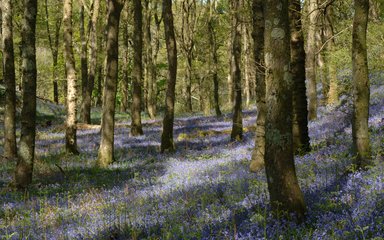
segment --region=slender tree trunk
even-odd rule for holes
[[[252,0],[253,20],[253,30],[254,52],[256,84],[255,95],[256,93],[257,117],[256,122],[255,143],[255,147],[252,154],[252,160],[250,166],[250,170],[254,172],[259,170],[264,167],[265,145],[265,120],[266,116],[265,95],[266,90],[265,77],[264,54],[264,5],[263,0]]]
[[[107,167],[114,159],[114,144],[115,104],[117,88],[118,64],[118,43],[119,25],[120,15],[124,4],[124,0],[108,0],[108,8],[107,37],[105,77],[103,95],[103,109],[101,127],[101,141],[98,156],[97,164],[101,167]]]
[[[60,32],[62,20],[62,16],[59,17],[55,19],[55,26],[54,39],[52,39],[50,25],[49,26],[49,21],[48,0],[45,0],[46,25],[49,42],[50,48],[52,55],[53,64],[52,65],[53,89],[53,99],[56,104],[60,103],[59,102],[59,98],[58,83],[59,79],[58,68],[58,54],[59,44]]]
[[[214,89],[214,98],[215,112],[217,117],[220,117],[222,114],[220,109],[219,90],[218,64],[218,55],[217,51],[218,49],[216,40],[215,28],[214,23],[215,25],[214,16],[213,16],[215,9],[214,10],[215,0],[212,1],[208,0],[206,5],[209,5],[209,17],[208,22],[209,40],[212,57],[212,62],[213,66],[210,68],[212,72],[213,83]]]
[[[64,53],[66,70],[67,82],[67,103],[66,132],[65,136],[66,142],[66,151],[73,154],[78,154],[77,144],[76,129],[77,119],[76,121],[77,110],[76,101],[77,103],[77,98],[76,81],[77,83],[76,75],[75,62],[72,43],[72,0],[64,0],[63,14],[64,34]]]
[[[15,172],[15,183],[17,188],[26,188],[32,181],[33,164],[35,153],[35,145],[36,101],[36,78],[37,74],[36,63],[36,40],[35,36],[36,28],[37,0],[25,0],[23,5],[24,9],[24,17],[22,27],[22,54],[23,62],[22,66],[23,84],[23,102],[21,116],[21,135],[19,145],[18,159]]]
[[[246,25],[244,23],[243,29],[243,33],[244,53],[244,81],[245,79],[244,86],[245,104],[247,108],[250,106],[251,97],[250,90],[250,84],[251,74],[250,70],[251,64],[251,48],[250,44],[249,33]]]
[[[132,74],[133,82],[133,93],[132,91],[133,98],[131,114],[132,118],[131,135],[136,136],[143,135],[141,119],[142,89],[143,69],[142,58],[143,41],[142,20],[142,9],[141,0],[133,0],[134,7],[134,22],[133,39],[134,57]]]
[[[283,213],[294,213],[299,220],[303,220],[306,209],[302,192],[301,192],[296,175],[293,153],[292,132],[292,90],[293,82],[290,70],[290,42],[288,10],[288,0],[269,0],[265,5],[265,50],[266,78],[266,103],[268,107],[266,122],[266,147],[265,158],[266,172],[271,205],[275,212]]]
[[[166,96],[165,107],[165,113],[163,121],[163,130],[161,140],[161,151],[162,153],[166,151],[172,152],[176,150],[175,149],[173,138],[174,109],[175,101],[175,90],[177,71],[177,49],[174,29],[174,25],[172,9],[172,0],[163,0],[162,15],[163,13],[164,25],[165,37],[167,50],[168,66],[168,80]]]
[[[309,24],[307,32],[307,38],[306,61],[306,77],[308,81],[308,116],[309,120],[313,120],[317,118],[317,99],[316,82],[317,84],[316,75],[316,27],[318,16],[317,4],[317,0],[309,0],[308,6],[309,18]]]
[[[307,106],[306,87],[305,82],[306,78],[305,71],[305,61],[306,57],[304,47],[304,40],[301,21],[301,6],[300,0],[290,0],[290,9],[289,13],[290,17],[291,41],[290,43],[291,49],[291,69],[293,80],[293,120],[293,146],[294,152],[304,153],[310,151],[310,144],[308,130],[308,113]]]
[[[233,42],[234,37],[233,36],[234,34],[231,30],[231,36],[230,40],[228,44],[228,50],[230,58],[229,61],[229,72],[227,78],[227,84],[228,100],[228,104],[231,108],[233,105],[235,96],[234,91],[234,82],[232,78],[232,72],[234,59],[233,61],[232,56],[232,50]]]
[[[334,62],[332,58],[332,54],[336,48],[336,44],[334,39],[333,20],[333,9],[331,4],[327,9],[324,18],[324,29],[323,29],[325,41],[328,41],[327,48],[326,59],[327,67],[327,71],[329,78],[329,87],[327,95],[327,100],[328,104],[337,104],[339,99],[338,89],[337,70]]]
[[[90,119],[87,117],[89,117],[86,112],[85,104],[86,100],[86,94],[88,83],[88,51],[86,35],[85,30],[85,20],[84,11],[85,11],[83,3],[82,2],[80,9],[80,28],[81,50],[81,54],[80,58],[81,62],[81,94],[82,98],[81,107],[81,121],[84,123],[90,123]]]
[[[366,38],[368,18],[369,4],[368,0],[355,0],[354,2],[355,14],[353,22],[352,58],[354,91],[354,102],[352,126],[353,146],[356,156],[354,162],[355,166],[364,168],[372,163],[371,156],[369,136],[369,129],[368,125],[370,97],[370,84],[368,76],[368,71],[367,48]]]
[[[101,107],[102,105],[102,82],[104,78],[103,73],[103,68],[102,64],[99,64],[97,67],[97,93],[96,102],[96,106]]]
[[[5,85],[5,97],[4,120],[4,157],[8,159],[15,159],[17,156],[16,133],[16,88],[15,75],[14,52],[13,42],[12,5],[12,0],[3,0],[1,5],[2,17],[2,24],[3,68],[3,74]]]
[[[146,71],[147,93],[147,109],[149,117],[153,120],[156,116],[156,95],[154,85],[156,84],[156,80],[157,74],[153,56],[154,56],[152,45],[151,23],[152,17],[152,13],[151,8],[149,4],[149,0],[145,0],[145,29],[144,36],[146,48]]]
[[[83,106],[83,122],[90,124],[91,122],[91,116],[92,96],[92,92],[93,92],[96,73],[97,67],[99,65],[97,56],[99,52],[97,48],[98,44],[97,32],[98,32],[97,24],[99,16],[100,0],[94,0],[93,5],[93,9],[91,18],[89,22],[89,66],[85,88]]]
[[[129,71],[129,44],[128,37],[129,39],[128,32],[128,14],[129,8],[127,7],[123,13],[124,20],[122,29],[123,31],[122,36],[123,34],[122,54],[123,52],[123,67],[122,74],[123,72],[122,81],[122,95],[121,106],[120,108],[121,112],[127,112],[128,108],[128,97]]]
[[[233,121],[231,135],[231,140],[233,141],[237,140],[241,140],[243,136],[242,115],[242,106],[241,73],[241,24],[239,18],[240,2],[236,0],[232,0],[231,2],[233,14],[232,24],[231,28],[233,33],[232,48],[231,54],[232,64],[231,74],[234,85],[235,102],[233,109]]]

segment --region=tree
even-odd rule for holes
[[[353,148],[356,155],[354,162],[357,167],[362,167],[363,168],[371,164],[371,159],[368,121],[369,113],[370,85],[368,75],[367,45],[366,40],[368,18],[369,6],[369,1],[365,0],[355,0],[354,5],[355,13],[353,21],[352,44],[352,62],[353,68],[352,72],[353,84],[354,89],[353,94],[354,105],[353,110],[352,130],[353,142]]]
[[[177,49],[174,29],[174,25],[172,9],[172,0],[163,0],[162,12],[164,24],[165,38],[167,51],[168,67],[168,79],[166,96],[165,107],[165,113],[163,121],[163,130],[161,140],[161,152],[169,151],[171,152],[175,151],[175,148],[173,140],[173,130],[174,116],[175,94],[175,90],[177,71]]]
[[[316,76],[316,33],[317,27],[316,27],[318,15],[318,11],[317,0],[309,0],[308,5],[309,23],[307,33],[307,37],[306,60],[306,77],[308,81],[308,116],[309,120],[313,120],[317,118],[317,100],[316,81],[317,83]]]
[[[268,0],[265,5],[265,53],[266,75],[266,103],[268,107],[266,119],[266,138],[265,165],[271,205],[275,212],[281,212],[294,213],[299,220],[303,220],[306,209],[302,192],[301,192],[296,175],[293,154],[292,131],[292,89],[293,83],[292,76],[290,72],[290,42],[288,10],[288,0]]]
[[[118,45],[119,23],[120,17],[124,4],[125,0],[108,0],[107,29],[106,57],[105,78],[103,92],[103,105],[101,125],[101,141],[98,155],[97,164],[101,167],[107,167],[114,159],[114,126],[115,104],[117,88],[118,64]]]
[[[58,68],[58,58],[59,48],[60,32],[62,21],[62,16],[57,13],[54,14],[55,19],[54,24],[54,29],[53,36],[52,36],[50,24],[49,11],[48,4],[48,0],[45,0],[46,25],[47,33],[49,42],[49,46],[51,51],[52,57],[52,67],[53,89],[53,98],[55,103],[58,104],[59,102],[58,79],[59,81]],[[61,12],[62,5],[61,1],[56,1],[58,2],[54,5],[57,12]]]
[[[67,84],[67,98],[66,107],[67,111],[66,122],[66,132],[65,136],[66,142],[66,152],[74,154],[78,154],[77,144],[76,127],[77,122],[76,118],[77,112],[77,108],[76,103],[77,99],[76,80],[77,82],[76,75],[75,62],[72,43],[72,0],[65,0],[63,8],[63,16],[64,38],[63,36],[64,44],[64,54],[66,70]]]
[[[23,62],[22,66],[23,84],[23,101],[21,115],[21,133],[19,145],[18,159],[15,172],[15,184],[17,188],[26,188],[32,181],[33,164],[35,153],[35,135],[36,131],[35,127],[36,119],[36,78],[37,74],[36,63],[36,34],[37,0],[25,0],[23,6],[24,10],[24,14],[22,26],[22,54]]]
[[[143,39],[142,20],[143,20],[141,0],[133,0],[134,21],[133,40],[133,46],[134,56],[132,74],[132,81],[133,85],[132,94],[133,99],[131,113],[132,118],[131,129],[131,135],[136,136],[143,135],[142,125],[141,120],[141,97],[143,73],[142,54],[143,56]]]
[[[129,47],[128,24],[129,9],[127,6],[124,11],[122,9],[123,13],[122,28],[123,42],[121,46],[122,51],[121,51],[123,56],[122,58],[123,62],[122,71],[122,75],[121,88],[122,88],[121,92],[122,96],[120,108],[121,112],[127,112],[129,103],[129,96],[128,92],[129,84],[129,70],[130,66]]]
[[[254,45],[254,59],[255,63],[256,90],[255,88],[256,96],[257,113],[256,126],[255,147],[252,154],[252,160],[250,166],[251,171],[255,172],[264,167],[265,143],[265,119],[266,115],[265,96],[266,87],[265,80],[264,52],[264,7],[263,0],[252,0],[253,22],[253,33],[252,33]]]
[[[80,8],[80,28],[81,50],[80,58],[81,72],[81,94],[82,98],[81,107],[81,121],[84,123],[90,123],[90,116],[87,116],[87,114],[85,106],[86,98],[86,94],[88,82],[88,58],[87,60],[88,54],[87,39],[85,31],[85,13],[84,15],[85,9],[84,2],[82,2]]]
[[[217,37],[215,31],[215,18],[214,13],[216,10],[215,8],[216,0],[211,0],[213,1],[207,0],[207,4],[209,8],[208,23],[207,23],[209,35],[209,41],[212,58],[212,67],[210,67],[212,74],[214,89],[214,104],[216,116],[219,117],[222,115],[220,108],[219,91],[219,84],[218,69],[219,65],[218,60],[218,50]]]
[[[231,26],[232,36],[231,61],[231,78],[233,82],[234,86],[235,100],[233,108],[233,121],[231,135],[231,140],[241,140],[243,136],[242,115],[242,101],[241,78],[241,67],[240,69],[241,61],[241,23],[239,18],[240,16],[239,9],[240,11],[240,1],[235,0],[231,0],[231,7],[232,14]]]
[[[310,150],[310,144],[308,132],[308,113],[307,106],[306,87],[305,82],[306,78],[305,69],[305,61],[306,57],[304,47],[304,40],[301,21],[301,4],[299,0],[290,0],[290,9],[289,13],[291,34],[290,47],[291,45],[291,69],[293,81],[293,122],[293,144],[294,152],[306,152]]]
[[[5,97],[4,120],[4,157],[8,159],[13,159],[17,157],[16,132],[16,124],[15,120],[16,116],[16,90],[15,75],[14,52],[13,42],[12,5],[12,0],[4,0],[1,5],[2,17],[2,25],[3,69],[3,77],[5,84]]]

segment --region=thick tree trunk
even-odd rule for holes
[[[103,109],[101,127],[101,141],[98,156],[97,164],[101,167],[107,167],[114,159],[114,144],[115,104],[117,88],[118,64],[118,39],[120,15],[124,4],[124,0],[108,0],[108,9],[107,36],[105,77],[103,95]]]
[[[355,14],[353,22],[352,58],[353,70],[354,98],[353,119],[352,124],[353,146],[356,156],[354,162],[355,166],[364,168],[372,163],[370,147],[368,122],[369,114],[370,90],[370,84],[368,76],[368,71],[367,48],[366,38],[368,18],[369,4],[368,0],[355,0],[354,2]]]
[[[263,0],[252,0],[253,20],[253,33],[252,33],[254,44],[255,73],[256,79],[256,87],[255,91],[256,95],[257,115],[256,123],[255,142],[255,147],[252,154],[252,160],[250,166],[250,170],[254,172],[259,170],[264,167],[265,145],[265,120],[266,116],[265,95],[266,88],[265,79],[264,52],[264,5]]]
[[[80,58],[81,62],[81,97],[82,95],[81,101],[82,99],[81,106],[81,121],[84,123],[90,123],[90,117],[86,112],[85,104],[86,100],[86,94],[88,82],[88,51],[86,35],[85,30],[85,20],[84,11],[85,11],[83,3],[82,2],[80,9],[80,28],[81,50]]]
[[[132,76],[133,90],[132,94],[133,99],[131,113],[132,118],[131,131],[131,136],[136,136],[143,135],[142,125],[141,120],[141,115],[142,93],[141,95],[142,87],[143,72],[142,55],[143,44],[142,17],[142,9],[141,0],[133,0],[134,7],[134,19],[133,42],[133,48],[134,54]]]
[[[291,40],[290,44],[291,48],[291,69],[293,81],[293,127],[293,146],[294,152],[303,153],[310,151],[310,144],[308,132],[308,113],[307,106],[306,87],[305,82],[306,78],[305,71],[305,59],[306,57],[304,47],[304,40],[301,21],[301,6],[299,0],[290,0],[290,18]]]
[[[302,192],[301,192],[296,175],[293,154],[292,131],[292,90],[293,82],[290,70],[290,36],[288,12],[288,0],[268,0],[265,5],[265,53],[266,75],[266,103],[268,107],[266,122],[266,141],[265,162],[267,179],[271,205],[274,211],[289,217],[288,213],[294,213],[299,220],[303,220],[306,209]]]
[[[231,135],[231,140],[233,141],[237,140],[241,140],[243,136],[242,115],[242,106],[241,73],[241,25],[239,17],[240,2],[236,0],[232,0],[231,2],[233,14],[232,18],[232,26],[231,26],[233,34],[232,47],[231,55],[232,63],[231,74],[234,85],[235,102],[233,109],[233,121]]]
[[[317,84],[316,75],[316,27],[318,16],[317,4],[317,0],[309,0],[308,7],[309,19],[308,24],[307,36],[306,59],[306,77],[308,81],[307,85],[308,89],[308,116],[309,120],[313,120],[317,118],[317,91],[316,84]]]
[[[19,145],[18,159],[15,172],[15,183],[17,188],[26,188],[32,181],[33,164],[35,153],[35,136],[36,128],[35,130],[36,116],[36,79],[37,75],[36,62],[36,40],[35,36],[36,28],[37,0],[24,0],[24,17],[22,27],[22,56],[23,62],[22,66],[23,84],[23,102],[21,116],[21,135]]]
[[[77,110],[76,101],[77,103],[76,75],[75,62],[72,43],[72,0],[65,0],[63,10],[64,38],[64,54],[66,70],[67,82],[67,101],[66,105],[67,109],[66,124],[66,132],[65,136],[66,142],[66,151],[73,154],[78,154],[77,144],[76,129],[77,119],[76,121]]]
[[[172,9],[172,0],[163,0],[163,6],[162,11],[164,23],[165,37],[167,50],[168,66],[168,80],[166,96],[165,107],[165,113],[163,121],[163,130],[161,140],[161,151],[162,153],[166,151],[172,152],[175,151],[175,148],[173,140],[173,130],[174,116],[175,94],[175,90],[177,71],[177,49],[174,29],[174,25]]]
[[[219,117],[222,115],[220,108],[219,91],[219,87],[218,66],[218,52],[217,54],[218,49],[216,40],[214,16],[213,15],[215,11],[214,7],[215,3],[215,0],[212,1],[208,0],[207,3],[209,6],[209,14],[208,25],[209,37],[209,41],[212,57],[212,67],[210,68],[212,72],[212,74],[214,90],[213,95],[214,93],[214,103],[216,116]]]
[[[3,74],[5,86],[5,97],[4,120],[4,157],[10,160],[14,160],[17,156],[16,133],[16,88],[15,75],[14,52],[13,37],[12,14],[12,0],[3,0],[1,4],[2,18],[2,39],[3,67]]]

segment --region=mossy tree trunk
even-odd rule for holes
[[[15,185],[19,188],[26,188],[32,181],[32,176],[35,153],[35,135],[36,131],[35,127],[36,123],[36,80],[37,76],[36,59],[36,27],[37,5],[37,0],[25,0],[23,6],[24,10],[24,14],[22,26],[22,56],[23,94],[23,100],[21,116],[21,133],[19,145],[18,159],[15,172]]]
[[[12,7],[12,0],[3,0],[1,4],[2,18],[2,42],[1,46],[3,47],[2,51],[3,55],[3,75],[5,86],[5,95],[4,118],[4,157],[10,160],[14,160],[17,156],[16,133],[16,89],[15,70],[14,55],[13,32],[12,16],[13,12]]]
[[[166,96],[165,107],[165,113],[163,121],[163,130],[161,140],[161,151],[162,153],[166,151],[172,152],[175,151],[175,148],[173,140],[174,109],[175,101],[175,90],[177,71],[177,48],[174,29],[174,25],[172,9],[172,0],[163,0],[163,5],[162,10],[164,25],[166,45],[167,49],[168,69],[168,79]]]
[[[302,192],[299,187],[294,164],[292,134],[292,92],[293,82],[290,70],[290,34],[288,12],[288,0],[268,0],[265,4],[265,54],[266,76],[266,104],[268,107],[266,119],[266,140],[265,163],[268,186],[272,209],[277,213],[294,213],[299,220],[303,220],[306,209]]]
[[[133,98],[131,112],[132,119],[131,128],[131,135],[136,136],[143,135],[141,119],[142,90],[143,70],[142,58],[143,50],[143,39],[142,22],[143,18],[142,15],[142,9],[141,0],[133,0],[134,23],[133,38],[133,50],[134,52],[133,57],[132,82],[133,86],[132,91],[132,96]]]
[[[307,106],[306,87],[305,82],[306,78],[305,69],[305,61],[306,57],[304,47],[304,40],[301,21],[301,4],[299,0],[289,0],[290,4],[289,13],[290,21],[291,39],[290,43],[291,49],[291,69],[293,81],[293,119],[293,144],[294,152],[303,153],[310,151],[310,141],[308,131],[308,113]]]
[[[355,13],[353,23],[352,57],[353,71],[352,77],[353,77],[354,90],[353,92],[354,96],[353,119],[352,124],[353,148],[356,154],[355,165],[363,168],[371,164],[371,158],[368,121],[369,115],[370,89],[368,74],[367,46],[366,39],[368,18],[369,6],[369,0],[355,0],[354,3]]]
[[[72,39],[73,39],[72,32],[72,0],[65,0],[63,10],[64,37],[64,54],[66,70],[67,82],[67,100],[66,107],[67,111],[66,122],[66,132],[65,136],[66,142],[66,150],[68,153],[77,154],[79,153],[77,147],[76,127],[77,121],[76,117],[77,113],[77,108],[76,104],[77,100],[76,75],[75,62],[73,50]]]
[[[118,43],[119,25],[120,15],[124,4],[124,0],[108,0],[107,29],[106,57],[105,78],[103,92],[103,103],[101,126],[101,141],[98,154],[97,165],[103,168],[108,166],[114,159],[114,135],[115,113],[115,104],[117,88],[118,66]]]
[[[265,95],[266,88],[265,79],[264,51],[264,5],[263,0],[252,0],[253,22],[253,33],[252,33],[254,44],[254,56],[255,66],[256,86],[255,91],[256,95],[257,115],[256,124],[255,143],[255,147],[252,154],[252,158],[250,166],[250,170],[254,172],[259,170],[264,167],[265,145],[265,120],[266,116]]]
[[[240,8],[240,1],[232,0],[231,3],[232,18],[231,22],[232,36],[231,61],[232,61],[231,68],[231,79],[233,80],[235,97],[234,100],[232,126],[231,137],[231,141],[240,140],[243,138],[242,111],[242,98],[241,65],[241,33]]]

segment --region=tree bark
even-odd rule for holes
[[[175,151],[175,148],[173,138],[174,109],[175,101],[175,90],[177,71],[177,49],[174,29],[174,25],[172,9],[172,0],[163,0],[162,15],[163,15],[165,36],[167,50],[168,68],[168,79],[166,96],[165,107],[165,113],[163,121],[163,130],[161,140],[161,151],[162,153],[166,151],[173,152]]]
[[[219,88],[218,66],[218,52],[217,54],[218,49],[216,36],[215,31],[215,20],[213,14],[215,10],[214,8],[215,4],[215,0],[212,1],[208,0],[207,4],[209,7],[208,32],[209,30],[209,41],[212,57],[212,62],[213,66],[211,67],[213,82],[214,90],[213,95],[214,93],[214,98],[215,112],[217,117],[221,117],[222,113],[220,109]]]
[[[98,156],[97,165],[104,168],[114,161],[114,144],[115,104],[117,88],[118,64],[118,39],[120,15],[124,4],[124,0],[108,0],[108,10],[106,55],[105,77],[103,93],[103,104],[101,128],[101,141]]]
[[[36,62],[36,27],[37,5],[37,0],[24,0],[24,15],[22,27],[22,56],[23,62],[22,66],[23,84],[23,102],[21,116],[21,135],[19,145],[18,159],[15,172],[15,184],[17,188],[26,188],[32,181],[33,164],[35,153],[35,136],[36,128],[35,130],[36,116],[36,79],[37,75]]]
[[[65,136],[66,142],[66,152],[74,154],[78,154],[77,143],[76,128],[77,121],[76,117],[77,113],[77,108],[76,104],[77,100],[77,96],[76,81],[77,83],[76,75],[75,62],[73,50],[72,39],[72,0],[64,0],[63,13],[64,35],[64,54],[66,70],[67,82],[67,101],[66,106],[67,110],[66,123],[66,132]]]
[[[288,12],[288,0],[268,0],[265,5],[265,53],[266,75],[266,103],[268,107],[266,122],[266,140],[265,163],[268,186],[271,204],[274,211],[289,217],[289,213],[294,213],[299,220],[303,220],[306,209],[302,192],[301,192],[296,175],[293,154],[292,131],[292,89],[293,83],[292,76],[290,72],[290,36]]]
[[[293,146],[294,152],[303,153],[310,151],[310,141],[308,131],[308,113],[307,106],[306,87],[305,82],[306,78],[305,69],[305,61],[306,57],[304,47],[304,40],[301,19],[301,4],[299,0],[290,0],[290,9],[289,13],[290,21],[291,38],[290,42],[291,50],[291,69],[293,81],[293,131]]]
[[[317,27],[316,27],[318,16],[317,4],[317,0],[309,0],[308,10],[309,16],[307,35],[306,61],[306,77],[308,81],[308,86],[308,116],[309,120],[313,120],[317,118],[317,90],[316,86],[317,82],[316,77],[316,31]]]
[[[236,0],[232,0],[231,3],[233,13],[232,20],[232,24],[231,28],[233,33],[232,47],[231,52],[231,62],[232,60],[231,69],[231,77],[233,81],[234,85],[235,102],[233,109],[233,121],[231,135],[231,141],[241,140],[243,136],[242,115],[242,106],[241,73],[241,25],[239,17],[240,2]]]
[[[142,9],[141,0],[133,0],[134,16],[133,44],[133,48],[134,54],[133,58],[132,81],[133,85],[132,94],[133,99],[131,113],[132,118],[131,129],[131,135],[136,136],[143,135],[142,125],[141,120],[142,88],[143,70],[142,58],[143,52],[143,42],[142,19]]]
[[[264,5],[263,0],[252,0],[253,20],[253,33],[252,33],[254,44],[254,50],[256,85],[255,91],[256,95],[257,117],[256,122],[255,143],[255,147],[252,154],[252,160],[250,165],[250,169],[253,173],[264,167],[265,147],[265,120],[266,116],[265,95],[266,89],[265,76],[264,53],[264,29],[265,31],[264,22]]]
[[[84,12],[85,10],[84,3],[81,3],[80,12],[80,28],[81,50],[80,58],[81,62],[81,97],[82,95],[81,101],[82,99],[81,106],[81,121],[84,123],[90,123],[90,117],[86,112],[86,106],[85,108],[86,100],[86,94],[88,82],[88,51],[86,35],[85,30],[85,19]]]
[[[354,162],[355,165],[360,168],[364,168],[372,163],[370,147],[368,119],[369,118],[370,86],[368,75],[367,45],[366,40],[368,18],[369,6],[369,0],[355,0],[354,3],[355,13],[353,22],[352,43],[352,59],[353,71],[352,75],[354,87],[354,101],[352,126],[353,148],[356,155]]]
[[[16,88],[14,54],[13,34],[12,13],[12,0],[3,0],[1,4],[2,18],[2,44],[3,60],[3,74],[5,86],[5,95],[4,118],[4,157],[10,160],[14,160],[17,156],[16,133]]]

